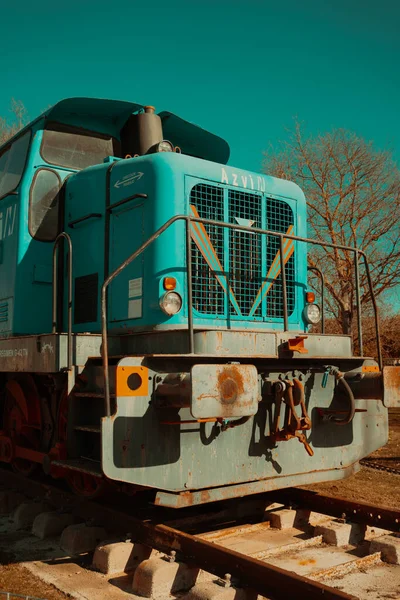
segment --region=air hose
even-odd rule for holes
[[[331,368],[331,374],[334,375],[338,383],[342,383],[347,393],[349,401],[350,406],[346,417],[342,419],[333,417],[331,420],[338,425],[346,425],[352,422],[354,417],[356,408],[355,405],[355,399],[352,391],[348,383],[344,378],[344,374],[335,368]]]
[[[220,422],[222,431],[226,431],[228,429],[234,428],[243,424],[247,422],[251,417],[249,416],[245,416],[243,417],[239,417],[241,418],[235,420],[225,419],[218,419],[218,422]]]

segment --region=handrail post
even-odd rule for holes
[[[189,353],[192,354],[194,353],[194,341],[193,318],[193,308],[192,285],[192,262],[191,239],[191,221],[189,216],[185,221],[186,239],[186,260],[187,270],[186,268],[187,276],[187,299],[188,321],[189,349]]]
[[[101,324],[102,346],[101,350],[103,366],[104,389],[105,407],[105,412],[107,417],[111,417],[110,389],[109,388],[109,357],[108,346],[107,323],[107,290],[110,283],[132,262],[145,250],[173,223],[179,220],[184,220],[188,221],[189,217],[185,215],[176,215],[170,219],[162,226],[131,255],[112,272],[104,281],[101,290]]]
[[[287,287],[285,267],[284,256],[284,237],[281,233],[280,238],[280,257],[281,271],[282,289],[283,309],[284,327],[284,331],[288,331],[289,328],[288,323],[288,318],[287,295]]]
[[[109,370],[108,347],[107,322],[107,313],[106,302],[108,282],[108,277],[104,282],[101,289],[101,308],[102,330],[102,349],[101,349],[103,361],[104,392],[106,417],[111,417],[110,389],[109,388]]]
[[[57,301],[58,287],[57,283],[58,267],[58,252],[61,239],[66,239],[68,246],[68,305],[67,309],[68,315],[67,346],[67,370],[71,371],[73,362],[72,351],[72,251],[72,241],[69,235],[65,232],[61,232],[57,237],[54,243],[53,252],[53,287],[52,310],[52,332],[53,334],[57,333]]]
[[[379,313],[375,295],[373,289],[369,266],[365,253],[359,252],[362,254],[368,282],[369,290],[371,298],[373,305],[375,321],[375,329],[377,346],[378,362],[380,370],[384,369],[383,368],[383,364],[382,353],[380,338]]]
[[[356,290],[357,319],[358,334],[359,346],[359,350],[360,356],[363,356],[363,335],[362,328],[361,305],[360,290],[359,271],[359,267],[358,252],[357,248],[354,252],[354,266],[355,270]]]
[[[321,334],[325,334],[325,279],[324,275],[320,269],[317,267],[309,266],[306,268],[310,271],[313,271],[318,274],[319,277],[321,282]]]

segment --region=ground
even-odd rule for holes
[[[0,591],[12,592],[15,594],[28,594],[34,598],[46,600],[65,600],[70,597],[55,589],[54,587],[43,582],[38,578],[34,576],[26,569],[18,564],[13,564],[3,565],[0,566]],[[12,596],[9,600],[15,600]],[[2,558],[0,554],[0,559],[3,564]]]
[[[307,488],[331,495],[343,497],[355,501],[361,500],[370,503],[400,509],[400,475],[393,474],[368,468],[363,466],[359,473],[345,480],[313,485]],[[373,453],[370,457],[371,461],[375,462],[381,465],[400,470],[400,409],[390,409],[389,414],[389,440],[386,446]]]
[[[360,500],[399,509],[400,505],[400,475],[392,474],[363,467],[359,473],[343,481],[308,486],[308,488],[326,493],[331,495],[344,497],[353,500]],[[13,564],[12,557],[6,553],[5,548],[0,548],[0,591],[11,591],[15,593],[28,594],[40,599],[51,600],[65,600],[69,597],[58,591],[54,587],[43,582],[19,564]],[[371,457],[374,461],[400,470],[400,409],[390,410],[390,431],[388,444],[383,448],[375,452]]]

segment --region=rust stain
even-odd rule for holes
[[[383,369],[384,402],[385,407],[394,407],[392,408],[400,407],[400,366],[385,366]]]
[[[217,331],[216,334],[216,350],[218,351],[222,351],[223,349],[223,335],[221,331]]]
[[[310,559],[305,559],[298,561],[298,564],[302,566],[312,565],[316,564],[317,561],[314,559],[308,558]]]
[[[207,490],[203,490],[201,493],[201,501],[202,503],[206,503],[210,501],[211,501],[211,497],[209,491]]]
[[[229,366],[221,371],[218,377],[217,390],[222,402],[229,404],[236,401],[237,397],[244,392],[244,384],[242,371],[234,366]]]

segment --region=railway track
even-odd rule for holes
[[[94,555],[94,566],[107,564],[100,556],[118,552],[118,540],[123,540],[120,550],[132,549],[126,563],[119,565],[121,571],[135,569],[132,583],[130,574],[128,588],[136,594],[160,600],[171,592],[186,592],[195,600],[197,594],[206,599],[220,595],[241,593],[249,600],[258,594],[271,600],[281,600],[294,596],[307,599],[340,600],[363,597],[354,581],[361,572],[371,575],[369,598],[388,598],[397,591],[399,596],[400,566],[381,561],[381,556],[395,563],[399,553],[400,511],[343,500],[295,488],[262,494],[237,501],[228,501],[204,508],[190,508],[178,511],[143,504],[132,517],[132,506],[119,510],[104,503],[81,500],[59,488],[23,478],[8,471],[0,470],[0,482],[5,498],[10,488],[26,495],[27,499],[35,497],[39,512],[44,501],[57,514],[68,514],[84,523],[82,527],[87,536],[105,525],[114,542],[100,544]],[[62,581],[61,563],[52,564],[34,560],[35,569],[45,571],[48,579],[52,568],[55,581]],[[114,598],[116,586],[111,591],[104,588],[104,597],[97,591],[93,598]],[[380,582],[376,584],[378,595],[383,589],[386,596],[371,595],[375,574]],[[92,547],[84,546],[84,551],[93,550],[103,540],[93,539]],[[68,538],[65,530],[61,532],[60,545]],[[382,575],[390,589],[385,591],[381,581]],[[96,573],[83,569],[91,577],[97,577]],[[35,519],[41,513],[30,509]],[[14,522],[22,509],[16,508]],[[78,532],[81,525],[69,525]],[[70,537],[70,551],[76,549]],[[386,551],[391,542],[395,550]],[[103,574],[102,585],[108,584]],[[160,593],[160,572],[163,573]],[[103,568],[108,577],[111,573]],[[28,500],[25,506],[33,505]]]
[[[360,464],[364,467],[381,471],[392,474],[399,475],[400,475],[400,467],[391,467],[387,465],[383,464],[378,460],[362,459],[364,460],[360,460]]]

